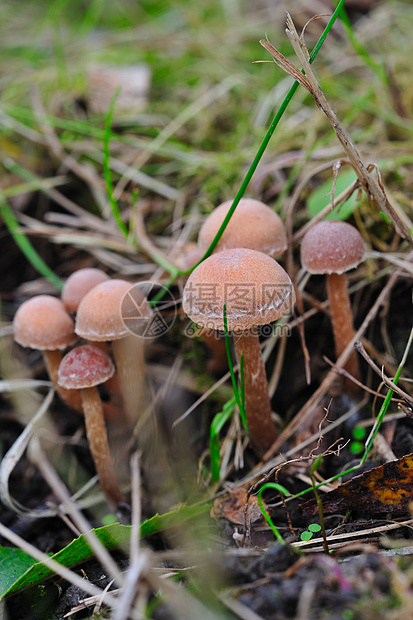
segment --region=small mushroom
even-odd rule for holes
[[[126,281],[118,279],[113,279],[96,286],[87,293],[79,305],[76,320],[75,330],[78,335],[92,342],[112,341],[112,349],[119,378],[119,385],[127,416],[132,424],[136,422],[143,407],[145,388],[145,366],[143,340],[129,331],[123,319],[128,317],[122,315],[122,303],[127,295],[133,291],[135,305],[140,307],[143,320],[151,318],[151,311],[148,303],[139,288]]]
[[[183,295],[183,310],[196,323],[204,327],[220,330],[224,330],[223,315],[223,306],[226,306],[228,331],[233,331],[236,352],[238,363],[243,354],[246,414],[251,440],[258,452],[262,453],[272,445],[278,434],[271,417],[271,406],[268,391],[268,385],[256,326],[266,324],[278,319],[290,310],[295,300],[294,290],[289,276],[277,262],[266,254],[249,249],[237,248],[216,253],[205,260],[193,271],[186,284]]]
[[[344,221],[325,220],[315,225],[304,235],[301,246],[301,262],[303,267],[312,274],[327,274],[327,288],[335,346],[336,357],[339,357],[354,336],[354,330],[350,300],[345,272],[358,266],[365,258],[365,247],[362,237],[356,228]],[[360,379],[360,374],[358,360],[356,355],[353,351],[343,367],[354,377]]]
[[[119,502],[123,501],[124,497],[120,489],[115,475],[113,463],[109,448],[103,410],[101,400],[96,386],[107,381],[115,372],[114,366],[108,355],[98,347],[91,345],[82,345],[72,350],[62,358],[58,371],[58,382],[61,387],[80,391],[85,420],[86,431],[92,455],[103,492],[111,504],[116,507]]]
[[[69,311],[76,312],[81,301],[86,294],[95,286],[110,279],[108,275],[100,269],[94,268],[80,268],[68,277],[63,287],[61,297],[65,306]]]
[[[287,238],[281,218],[269,207],[262,202],[254,199],[242,198],[239,202],[225,230],[216,247],[215,252],[236,248],[247,248],[262,252],[273,257],[281,255],[287,249]],[[226,201],[217,207],[206,219],[199,232],[198,244],[203,253],[207,250],[217,233],[234,201]]]
[[[74,329],[74,323],[61,300],[48,295],[40,295],[27,300],[18,308],[13,321],[14,340],[22,346],[42,351],[46,369],[51,380],[54,384],[59,395],[66,404],[77,411],[82,412],[81,400],[77,392],[64,389],[57,384],[58,367],[62,358],[61,351],[73,344],[77,339]]]

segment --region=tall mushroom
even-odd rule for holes
[[[183,310],[190,318],[199,325],[217,330],[224,330],[223,306],[226,306],[228,330],[234,332],[235,350],[239,362],[242,354],[244,359],[244,375],[246,414],[251,440],[256,449],[262,454],[273,442],[278,434],[271,418],[271,408],[268,390],[268,385],[256,326],[266,324],[278,319],[290,310],[295,300],[295,295],[290,278],[280,265],[269,256],[251,249],[238,248],[216,253],[205,260],[193,271],[186,284],[183,295]]]
[[[247,248],[262,252],[273,257],[281,255],[287,249],[287,238],[281,218],[269,207],[259,200],[244,198],[241,199],[216,247],[215,252],[236,248]],[[232,205],[232,201],[226,201],[213,210],[200,229],[198,240],[198,244],[202,252],[206,251],[216,235]]]
[[[48,295],[38,295],[26,301],[18,308],[13,321],[14,340],[22,346],[42,351],[46,369],[51,380],[54,384],[59,395],[66,404],[77,411],[82,411],[81,401],[77,392],[67,390],[58,385],[57,380],[58,369],[62,356],[62,351],[74,343],[77,339],[74,329],[74,323],[61,300]]]
[[[75,330],[78,335],[92,342],[112,341],[112,348],[119,379],[119,385],[126,412],[131,424],[136,422],[143,407],[145,387],[145,375],[144,349],[142,339],[130,332],[126,326],[122,312],[122,303],[126,295],[133,293],[135,300],[135,305],[140,307],[143,320],[150,318],[151,312],[148,302],[139,289],[130,283],[119,279],[112,279],[97,285],[86,294],[79,305],[76,320]]]
[[[365,258],[365,247],[362,237],[356,228],[343,221],[326,220],[318,223],[308,230],[302,241],[301,248],[301,262],[303,267],[312,274],[327,274],[327,288],[335,346],[336,357],[339,357],[354,336],[354,330],[350,300],[345,272],[357,267]],[[353,351],[344,366],[353,377],[360,379],[360,374],[358,360],[356,355]]]
[[[102,489],[110,503],[116,507],[124,498],[117,481],[109,448],[104,416],[101,400],[96,386],[107,381],[115,372],[114,366],[110,358],[101,348],[91,345],[82,345],[74,349],[64,356],[58,370],[58,381],[60,386],[66,389],[80,390],[85,420],[86,430],[90,448]]]

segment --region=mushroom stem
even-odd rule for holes
[[[97,388],[94,387],[80,389],[85,419],[86,431],[92,455],[101,486],[104,493],[108,500],[116,507],[119,502],[124,501],[124,497],[120,489],[115,475],[113,463],[110,453],[102,405]]]
[[[57,349],[55,350],[42,350],[43,357],[47,372],[50,379],[53,383],[56,390],[63,402],[71,408],[81,413],[83,413],[81,398],[77,390],[64,388],[58,384],[58,370],[62,357],[62,352]]]
[[[246,415],[250,437],[254,446],[260,453],[264,453],[272,444],[278,436],[278,434],[271,417],[271,407],[268,389],[268,384],[256,326],[244,331],[240,334],[234,333],[235,348],[238,364],[243,354],[245,399]]]
[[[133,427],[138,420],[145,405],[145,365],[143,341],[138,337],[132,334],[112,342],[112,348],[119,379],[119,384],[126,415]]]
[[[340,356],[355,334],[354,329],[346,275],[333,273],[327,275],[327,291],[330,304],[331,318],[335,344],[336,358]],[[344,366],[344,369],[352,375],[356,379],[360,380],[360,372],[357,354],[353,351]]]

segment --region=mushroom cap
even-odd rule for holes
[[[82,268],[70,275],[67,279],[63,287],[62,294],[62,300],[65,306],[68,310],[76,312],[80,302],[85,295],[95,286],[110,279],[108,275],[100,269],[94,268]]]
[[[119,339],[127,335],[128,331],[122,320],[121,307],[122,301],[124,297],[133,285],[126,281],[118,279],[112,279],[97,285],[87,293],[80,303],[78,308],[76,320],[75,330],[78,335],[86,339],[94,341],[102,341]]]
[[[312,274],[341,274],[358,266],[365,258],[365,247],[363,239],[357,229],[344,221],[326,220],[315,225],[304,235],[301,246],[301,262],[303,267]]]
[[[76,320],[75,331],[79,336],[95,342],[120,339],[131,333],[123,320],[122,301],[132,288],[134,301],[141,295],[142,313],[146,310],[149,314],[149,305],[140,290],[131,283],[118,279],[111,279],[96,286],[88,292],[79,304]]]
[[[58,384],[65,389],[80,389],[92,387],[103,383],[113,376],[115,369],[111,359],[101,348],[91,345],[82,345],[73,349],[63,357],[58,370]]]
[[[75,342],[77,338],[74,331],[74,323],[71,317],[68,313],[62,301],[54,297],[47,295],[38,295],[26,301],[18,308],[13,321],[14,338],[16,342],[22,346],[40,350],[63,350]]]
[[[262,252],[271,256],[279,256],[287,249],[287,238],[281,218],[269,207],[260,201],[246,198],[240,200],[222,236],[215,249],[216,252],[234,248],[247,248]],[[198,243],[203,253],[208,249],[224,220],[232,204],[232,200],[221,204],[209,215],[200,229]]]
[[[224,330],[223,315],[223,305],[226,305],[228,330],[244,330],[256,325],[266,324],[278,319],[290,310],[295,300],[294,288],[288,275],[278,263],[266,254],[245,248],[236,248],[214,254],[202,262],[192,273],[188,279],[183,294],[183,310],[195,322],[201,326],[218,330]]]

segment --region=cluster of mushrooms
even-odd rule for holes
[[[79,269],[66,280],[61,300],[49,295],[38,295],[23,303],[16,312],[13,323],[15,341],[21,345],[42,351],[48,374],[62,400],[71,408],[84,414],[87,436],[102,490],[111,505],[115,506],[125,499],[116,477],[108,443],[105,418],[111,416],[126,417],[130,427],[137,420],[142,403],[142,394],[144,383],[144,353],[142,341],[129,332],[121,316],[121,303],[133,288],[134,300],[138,301],[142,316],[150,320],[151,310],[147,301],[131,283],[118,279],[112,279],[100,269]],[[106,385],[112,397],[109,403],[102,403],[97,387],[102,384]],[[76,344],[80,337],[88,343],[76,346],[62,357],[62,352]],[[115,365],[109,354],[108,343],[110,343]]]
[[[87,435],[102,490],[111,505],[115,506],[125,498],[117,481],[107,439],[105,416],[123,414],[132,426],[138,417],[143,397],[144,373],[144,354],[141,339],[129,332],[121,316],[121,303],[134,287],[130,282],[111,278],[98,269],[81,269],[68,277],[60,299],[43,294],[29,299],[18,309],[13,324],[15,341],[21,345],[43,351],[46,368],[60,396],[68,406],[84,414]],[[224,331],[223,309],[225,304],[228,330],[233,333],[237,360],[243,359],[246,418],[251,442],[258,454],[264,454],[279,435],[273,421],[264,363],[259,342],[257,326],[273,323],[291,310],[295,301],[294,287],[289,276],[274,258],[283,254],[287,247],[286,235],[280,218],[273,210],[258,200],[241,199],[213,254],[198,265],[188,278],[183,293],[183,308],[188,317],[198,325],[208,329]],[[341,221],[323,221],[310,228],[302,241],[301,256],[303,267],[313,274],[326,274],[337,357],[354,335],[345,272],[357,266],[364,258],[365,250],[362,238],[354,227]],[[198,245],[201,256],[208,249],[232,205],[230,200],[216,208],[206,220],[200,231]],[[103,382],[114,397],[109,403],[101,403],[97,386]],[[143,297],[138,299],[141,315],[149,320],[152,312],[148,301]],[[345,368],[358,377],[357,359],[353,357]],[[80,337],[88,343],[73,347]],[[134,288],[134,304],[138,303]],[[62,351],[69,350],[62,358]]]
[[[213,254],[196,267],[188,279],[183,295],[183,310],[194,322],[203,327],[216,330],[224,330],[223,307],[225,303],[228,330],[233,332],[238,364],[243,356],[246,419],[252,444],[259,454],[264,454],[277,438],[278,433],[271,416],[271,406],[266,375],[256,327],[276,321],[292,309],[295,299],[294,287],[289,276],[274,258],[283,254],[287,248],[287,237],[280,217],[264,203],[251,199],[241,199]],[[342,353],[354,335],[352,316],[345,272],[355,267],[365,258],[365,246],[360,233],[351,225],[342,221],[326,220],[313,225],[304,236],[301,248],[302,267],[312,274],[327,274],[327,285],[337,357]],[[230,200],[216,208],[206,220],[200,230],[198,244],[202,253],[206,251],[220,228],[232,204]],[[346,365],[346,370],[358,378],[358,362],[354,353]]]

